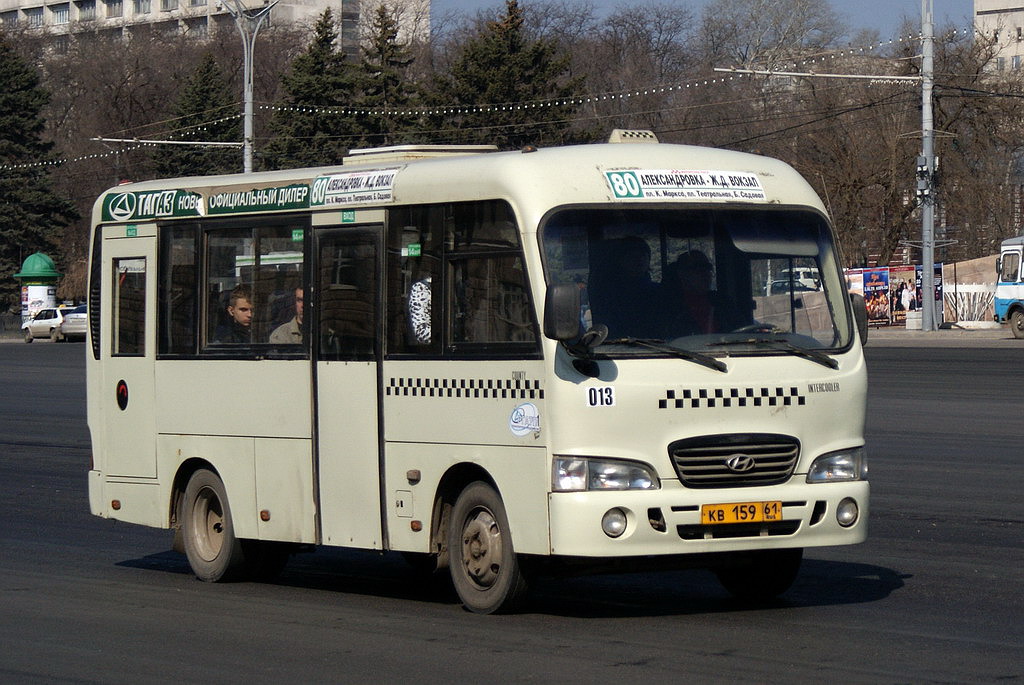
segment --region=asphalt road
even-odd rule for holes
[[[684,571],[552,580],[540,584],[523,614],[481,617],[465,612],[446,589],[421,586],[399,558],[365,553],[326,550],[296,558],[277,584],[206,585],[192,577],[183,558],[169,551],[170,534],[89,516],[86,489],[89,449],[84,407],[83,344],[0,344],[0,582],[0,683],[84,682],[389,682],[740,682],[946,683],[1024,681],[1024,516],[1021,512],[1024,346],[889,346],[883,341],[869,345],[870,397],[868,436],[873,494],[870,541],[856,547],[808,550],[801,575],[791,590],[773,604],[749,608],[730,599],[707,571]]]

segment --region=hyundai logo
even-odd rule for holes
[[[731,472],[742,473],[749,471],[754,468],[756,464],[754,458],[745,454],[736,454],[726,459],[725,464]]]

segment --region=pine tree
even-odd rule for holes
[[[336,46],[338,35],[332,12],[328,7],[317,21],[311,43],[293,62],[290,72],[281,79],[286,98],[271,121],[272,139],[262,153],[263,167],[273,169],[338,164],[358,135],[358,129],[351,115],[338,111],[351,105],[357,77],[357,67],[346,61],[343,52]]]
[[[18,300],[18,283],[11,277],[20,270],[22,258],[40,250],[53,254],[57,249],[63,229],[78,218],[77,212],[69,201],[54,194],[46,164],[55,162],[52,143],[41,138],[46,124],[40,113],[49,100],[49,93],[41,87],[38,73],[16,54],[1,34],[0,36],[0,129],[0,296],[13,302]]]
[[[517,0],[506,0],[506,13],[496,21],[488,22],[481,34],[467,42],[452,67],[450,76],[439,81],[436,91],[437,103],[440,108],[474,107],[496,105],[456,116],[447,115],[438,125],[446,129],[457,128],[458,143],[493,143],[504,149],[516,149],[528,144],[544,145],[570,142],[569,121],[576,108],[564,100],[579,91],[581,83],[567,78],[568,56],[559,54],[552,43],[541,40],[530,41],[524,33],[524,16]]]
[[[370,112],[359,118],[362,136],[361,145],[379,146],[413,142],[417,137],[419,116],[408,113],[411,108],[418,105],[418,88],[408,80],[408,69],[414,62],[408,45],[399,41],[399,25],[394,9],[383,3],[377,9],[370,25],[370,32],[360,65],[359,95],[354,105],[358,108]]]
[[[240,142],[242,137],[240,121],[237,116],[237,103],[230,90],[224,76],[212,54],[206,53],[181,90],[174,111],[174,129],[179,132],[173,136],[174,140],[186,140],[227,142]],[[157,174],[165,177],[229,173],[241,171],[242,162],[240,149],[234,148],[173,145],[163,145],[153,154]]]

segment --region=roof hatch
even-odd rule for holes
[[[343,165],[378,163],[396,161],[407,161],[430,158],[472,155],[498,151],[495,145],[403,145],[396,146],[373,148],[353,149],[343,160]]]

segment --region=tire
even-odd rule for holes
[[[197,578],[207,582],[235,581],[243,575],[245,568],[245,558],[241,541],[235,537],[230,509],[223,484],[219,477],[209,470],[201,469],[193,474],[189,481],[183,498],[182,529],[185,552],[190,565]]]
[[[786,591],[796,579],[801,564],[803,549],[768,550],[733,554],[729,561],[713,569],[721,585],[735,597],[745,601],[765,601],[776,597]]]
[[[524,599],[527,588],[526,579],[513,547],[506,513],[501,498],[489,484],[478,481],[472,483],[461,492],[452,511],[448,533],[449,569],[454,587],[465,608],[475,613],[486,614],[513,611]]]
[[[33,342],[33,338],[32,334],[30,330],[26,328],[24,336],[24,340],[26,344],[29,344]]]
[[[1017,309],[1010,315],[1009,322],[1010,328],[1015,338],[1020,339],[1024,339],[1024,310]]]

